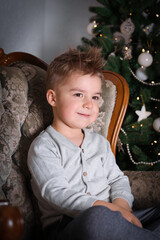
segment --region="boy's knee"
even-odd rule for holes
[[[97,239],[101,239],[100,236],[103,232],[104,228],[105,230],[106,231],[111,231],[112,227],[114,232],[115,221],[118,225],[118,220],[121,215],[119,212],[114,212],[107,208],[102,206],[95,206],[88,209],[84,212],[82,217],[81,220],[81,234],[84,235],[84,239]],[[101,236],[102,238],[103,240],[103,236]]]
[[[108,217],[108,219],[113,218],[118,216],[116,215],[122,215],[119,212],[113,211],[108,208],[107,208],[103,206],[95,206],[93,207],[92,207],[88,209],[84,212],[84,214],[87,220],[88,219],[94,219],[94,221],[97,221],[97,219],[101,221],[101,220],[105,218],[105,222]]]

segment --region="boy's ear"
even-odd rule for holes
[[[51,89],[49,89],[46,94],[46,97],[48,102],[52,107],[56,106],[56,95],[55,91],[54,91]]]

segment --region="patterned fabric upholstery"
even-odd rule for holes
[[[153,206],[160,206],[160,171],[137,171],[139,172],[133,171],[125,171],[124,173],[128,176],[130,181],[132,192],[134,196],[135,199],[133,207],[135,209],[142,209],[147,208]]]
[[[0,107],[0,188],[1,186],[0,193],[1,199],[7,198],[11,204],[21,207],[25,222],[25,235],[24,239],[28,239],[39,231],[40,228],[36,229],[34,224],[36,221],[36,226],[40,226],[40,216],[38,208],[30,187],[30,175],[26,164],[27,158],[27,152],[32,141],[39,132],[51,123],[52,117],[51,109],[45,99],[45,87],[44,83],[46,72],[38,67],[23,63],[18,63],[11,67],[0,67],[0,78],[1,82],[0,91],[1,95],[0,96],[1,100]]]
[[[0,89],[0,168],[0,199],[8,199],[11,204],[21,207],[25,222],[25,230],[24,239],[36,239],[34,236],[39,236],[37,239],[41,239],[40,226],[40,215],[37,203],[32,193],[30,185],[30,174],[27,167],[27,153],[32,140],[39,134],[41,130],[47,127],[52,122],[52,111],[45,98],[45,86],[44,84],[46,72],[40,68],[26,63],[20,62],[8,67],[0,66],[0,78],[1,82]],[[134,172],[126,172],[130,179],[133,191],[136,197],[135,203],[135,207],[148,206],[158,202],[160,198],[160,191],[158,183],[160,179],[160,175],[158,171],[156,175],[152,173]],[[103,86],[102,100],[100,106],[100,112],[97,120],[95,124],[88,127],[92,131],[97,131],[106,137],[110,120],[114,106],[116,97],[116,91],[115,87],[108,79]]]

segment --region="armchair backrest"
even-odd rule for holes
[[[106,86],[107,90],[107,94],[105,93],[104,92],[103,96],[106,100],[108,108],[104,108],[106,112],[105,127],[103,127],[103,131],[99,130],[100,133],[107,137],[107,138],[111,145],[111,148],[114,154],[116,154],[116,146],[119,133],[126,111],[128,105],[129,97],[129,88],[127,83],[125,79],[120,75],[114,72],[110,71],[103,71],[104,76],[105,80],[107,80]],[[41,68],[45,71],[47,70],[48,65],[40,59],[34,55],[23,52],[14,52],[9,54],[5,54],[2,48],[0,48],[0,65],[5,66],[9,66],[14,64],[17,62],[25,62],[31,64],[32,64]]]
[[[39,225],[39,211],[34,197],[30,188],[29,180],[30,176],[26,162],[28,149],[33,139],[46,127],[52,122],[52,111],[46,100],[45,93],[45,86],[44,82],[48,65],[40,59],[28,53],[16,52],[5,54],[2,48],[0,50],[0,78],[1,82],[0,87],[0,164],[0,199],[5,198],[13,205],[19,206],[22,210],[25,222],[25,234],[24,239],[31,239],[28,237],[36,231],[39,232],[39,227],[35,228],[35,221],[38,227]],[[110,142],[113,153],[116,154],[116,145],[119,133],[124,117],[128,103],[129,95],[129,91],[127,83],[123,77],[116,73],[109,71],[104,71],[105,82],[103,86],[102,95],[103,100],[101,101],[100,112],[98,118],[94,125],[89,126],[90,130],[94,130],[104,135]]]

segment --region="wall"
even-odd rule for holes
[[[89,18],[94,15],[88,11],[89,6],[98,6],[97,0],[35,0],[0,0],[0,47],[2,47],[6,53],[17,51],[23,51],[28,52],[37,56],[41,58],[45,61],[49,63],[53,58],[62,53],[68,49],[68,47],[75,47],[81,43],[81,38],[84,36],[90,38],[86,31],[86,28],[89,22]]]

